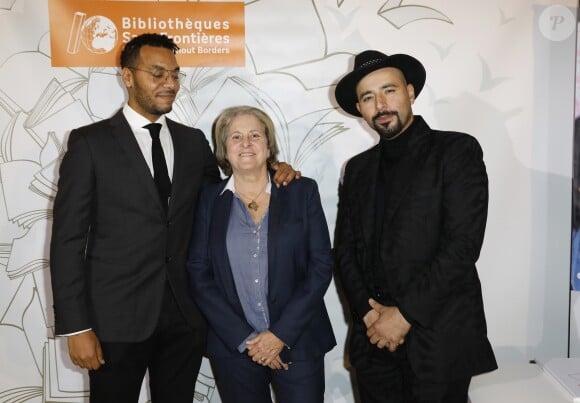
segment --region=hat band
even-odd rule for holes
[[[384,61],[384,59],[372,59],[374,60],[370,60],[364,63],[357,68],[361,69],[359,68],[365,68],[367,67],[378,63]]]

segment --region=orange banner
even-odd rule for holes
[[[161,33],[171,37],[180,48],[177,57],[179,64],[183,67],[206,66],[243,66],[245,62],[245,26],[243,2],[181,2],[62,0],[49,0],[51,55],[52,67],[99,67],[118,66],[121,48],[133,37],[148,32]]]

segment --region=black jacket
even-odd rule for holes
[[[462,378],[495,369],[497,365],[488,339],[479,278],[475,266],[483,241],[488,207],[488,181],[480,146],[474,138],[466,134],[431,130],[420,116],[415,116],[415,123],[402,135],[410,136],[407,153],[402,156],[391,184],[384,215],[383,233],[379,234],[380,256],[390,296],[412,326],[405,342],[411,367],[418,379],[441,381]],[[354,333],[350,345],[350,360],[354,366],[361,365],[374,348],[366,339],[361,318],[370,310],[367,300],[373,297],[370,248],[375,217],[375,186],[379,169],[380,149],[376,146],[350,159],[347,165],[340,192],[334,248],[336,252],[338,274],[353,317]]]

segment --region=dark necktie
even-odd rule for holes
[[[160,140],[160,132],[162,125],[159,123],[152,123],[144,126],[144,128],[148,129],[152,138],[152,156],[154,175],[154,180],[161,200],[164,208],[167,212],[169,198],[171,193],[171,182],[168,174],[168,170]]]

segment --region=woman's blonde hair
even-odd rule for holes
[[[227,108],[221,112],[215,121],[212,138],[214,147],[214,153],[219,165],[226,176],[232,175],[232,168],[227,158],[227,148],[228,130],[234,118],[241,115],[250,115],[256,117],[264,126],[269,151],[268,164],[277,163],[277,156],[279,151],[277,145],[274,125],[271,119],[264,111],[252,106],[242,105]]]

